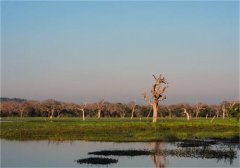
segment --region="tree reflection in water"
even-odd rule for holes
[[[225,162],[229,162],[230,165],[232,165],[234,159],[237,159],[237,150],[238,148],[236,144],[219,143],[215,142],[201,141],[184,141],[180,142],[175,142],[171,148],[169,143],[161,143],[159,142],[147,143],[147,148],[145,145],[144,149],[136,149],[114,150],[103,150],[91,152],[87,153],[90,155],[113,156],[127,156],[132,157],[148,155],[154,164],[154,167],[159,168],[166,168],[169,164],[169,157],[176,157],[200,159],[216,159],[216,163],[222,160]],[[49,144],[54,144],[58,145],[64,142],[62,141],[48,141]],[[69,141],[71,144],[75,141]]]
[[[179,147],[172,149],[167,149],[163,147],[164,143],[157,142],[153,142],[155,143],[148,144],[148,150],[152,151],[151,154],[151,159],[153,162],[155,167],[158,168],[163,168],[167,166],[168,162],[167,157],[171,156],[176,157],[192,158],[203,159],[216,159],[217,162],[221,160],[225,162],[227,161],[231,165],[233,164],[233,160],[237,158],[237,152],[234,147],[225,147],[217,145],[218,146],[209,147],[212,145],[206,145],[194,147],[186,147],[188,146],[183,147]],[[192,145],[193,144],[189,145],[192,146]]]
[[[162,153],[162,145],[164,145],[159,142],[155,142],[151,144],[153,152],[152,156],[151,154],[151,159],[152,159],[156,168],[165,168],[167,164],[167,161],[165,155],[162,155],[163,151]]]

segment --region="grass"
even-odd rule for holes
[[[235,137],[239,138],[239,122],[235,119],[215,119],[213,123],[210,122],[211,119],[199,118],[201,119],[192,119],[190,122],[183,118],[179,118],[167,119],[163,118],[159,119],[157,123],[152,123],[150,118],[144,118],[140,120],[136,118],[132,120],[129,118],[122,119],[118,118],[103,118],[99,120],[95,118],[88,118],[84,121],[80,118],[61,118],[59,119],[55,118],[51,120],[41,117],[33,117],[31,118],[2,118],[2,121],[15,121],[13,122],[1,122],[1,131],[0,138],[11,140],[80,140],[97,141],[110,141],[121,142],[136,141],[140,142],[147,141],[169,141],[182,140],[192,138],[206,139],[207,138],[217,138],[230,139]]]

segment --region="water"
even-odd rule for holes
[[[101,142],[75,141],[65,141],[61,142],[47,141],[17,141],[1,140],[1,167],[239,167],[239,149],[238,145],[226,144],[222,144],[212,145],[207,148],[214,150],[225,150],[229,151],[231,149],[236,152],[235,158],[230,159],[228,158],[205,158],[202,156],[198,158],[178,156],[174,155],[173,156],[169,155],[164,156],[162,155],[152,155],[136,156],[132,157],[128,156],[99,156],[89,155],[88,152],[91,152],[103,150],[127,150],[131,149],[138,150],[154,150],[159,149],[157,151],[187,149],[176,146],[176,143],[123,143]],[[89,157],[100,157],[117,159],[118,163],[107,165],[78,164],[76,160]],[[203,147],[197,147],[197,149],[203,149]],[[196,149],[195,147],[190,149]]]

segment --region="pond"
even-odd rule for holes
[[[121,143],[107,142],[71,141],[17,141],[1,140],[1,167],[239,167],[239,144],[230,143],[202,142],[174,142],[170,143],[160,142]]]

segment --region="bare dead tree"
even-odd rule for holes
[[[221,107],[222,113],[222,119],[225,119],[226,112],[227,110],[226,111],[226,106],[224,102]]]
[[[236,102],[234,101],[230,102],[224,101],[221,105],[222,115],[222,119],[225,119],[226,116],[228,116],[228,109],[230,109],[234,106]]]
[[[68,107],[67,106],[65,103],[61,103],[58,108],[57,111],[57,117],[60,118],[61,112]]]
[[[135,113],[137,118],[138,116],[140,121],[142,120],[143,112],[140,108],[137,108],[134,113]]]
[[[129,106],[132,110],[131,117],[131,121],[133,118],[133,117],[135,110],[136,106],[136,102],[134,101],[132,101],[128,103]]]
[[[212,105],[213,110],[214,108],[216,118],[218,118],[220,113],[221,107],[218,105]]]
[[[198,116],[201,110],[205,109],[204,107],[203,109],[203,104],[201,103],[199,103],[194,106],[195,110],[196,113],[195,118],[198,118]]]
[[[158,78],[157,79],[155,75],[153,75],[153,76],[155,80],[155,82],[152,86],[151,92],[153,100],[151,102],[151,99],[147,97],[146,93],[143,94],[143,97],[146,102],[147,100],[147,102],[151,107],[152,105],[153,111],[153,122],[157,122],[158,112],[158,105],[159,101],[161,101],[167,98],[165,97],[167,96],[163,96],[163,92],[164,94],[165,92],[168,87],[169,86],[166,86],[162,87],[161,84],[167,84],[167,83],[164,77],[163,78],[161,74],[160,74]]]
[[[190,105],[186,104],[181,104],[180,106],[183,111],[183,113],[186,117],[186,118],[188,121],[192,118],[191,115],[192,117],[191,112],[192,107]]]
[[[42,111],[46,111],[47,113],[47,118],[48,118],[52,119],[54,114],[54,110],[55,111],[52,106],[44,104],[44,105],[41,109]]]
[[[62,103],[53,99],[49,99],[49,100],[44,101],[40,103],[40,107],[42,111],[46,111],[47,113],[47,115],[51,120],[54,116],[55,112],[57,112],[60,108],[61,104]]]
[[[53,118],[55,113],[57,113],[57,117],[59,118],[60,117],[60,113],[63,107],[63,105],[59,103],[60,104],[56,104],[52,105],[51,106],[49,110],[50,118],[51,120]]]
[[[121,118],[125,118],[126,112],[126,108],[127,106],[126,105],[121,103],[117,103],[117,105],[115,111],[117,111],[120,115]]]
[[[57,108],[57,117],[59,120],[61,112],[64,108],[64,106],[62,104],[58,110]]]
[[[98,116],[97,114],[99,120],[101,117],[101,113],[104,106],[104,99],[103,99],[101,100],[98,102],[97,102]]]
[[[7,118],[11,116],[14,110],[14,106],[15,102],[9,101],[7,102],[1,102],[0,109],[1,107],[1,112],[6,114],[7,116]]]
[[[167,106],[166,108],[167,108],[169,115],[169,116],[167,117],[172,118],[172,110],[171,106]]]
[[[189,119],[190,121],[190,117],[189,113],[188,113],[186,108],[183,108],[184,112],[183,112],[186,116],[188,121]]]
[[[20,113],[20,117],[23,118],[24,108],[24,106],[19,109]]]
[[[236,101],[232,101],[234,102],[230,103],[230,108],[233,108],[236,103]]]
[[[228,111],[233,108],[236,103],[236,101],[233,101],[229,103]],[[228,117],[228,113],[227,111],[227,115]]]
[[[52,119],[54,115],[55,109],[53,106],[50,111],[50,119]]]
[[[16,106],[15,107],[18,112],[19,110],[20,116],[22,119],[24,116],[24,110],[29,104],[30,103],[23,101],[25,102],[16,103]]]
[[[211,120],[211,124],[215,118],[218,118],[220,112],[220,108],[222,108],[218,105],[211,105],[211,109],[215,110],[214,111],[214,114]]]
[[[87,103],[83,103],[81,104],[80,104],[78,109],[81,111],[82,111],[82,118],[84,122],[85,119],[85,109],[87,105]]]
[[[114,109],[113,103],[112,105],[110,102],[105,102],[105,110],[106,108],[104,116],[110,118],[111,118],[111,117],[115,110]]]

